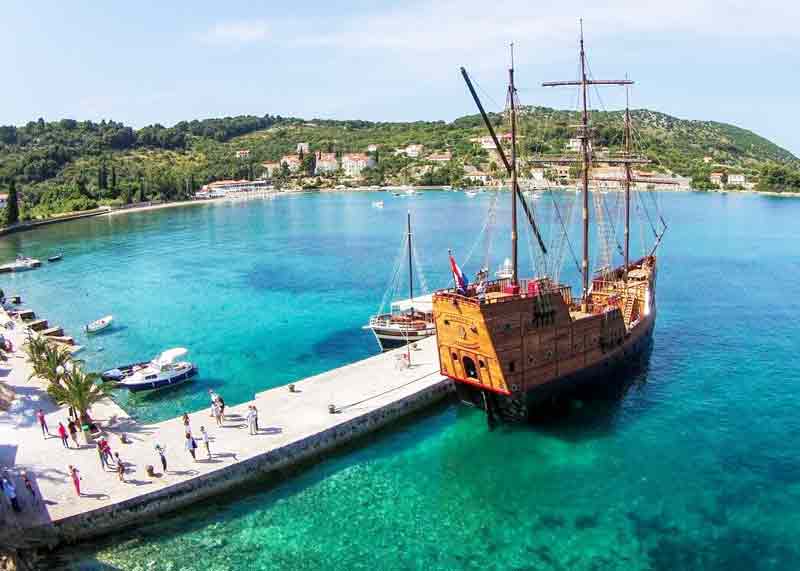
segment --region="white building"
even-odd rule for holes
[[[379,147],[377,144],[369,144],[367,148],[367,152],[369,152],[373,153],[377,151]]]
[[[711,183],[719,185],[722,183],[723,173],[721,172],[712,172],[709,178]]]
[[[746,183],[746,176],[743,174],[728,174],[728,185],[737,185],[744,186]]]
[[[349,153],[342,156],[342,168],[347,176],[354,177],[360,176],[364,168],[376,166],[373,158],[364,153]]]
[[[338,161],[335,153],[326,153],[318,152],[316,159],[315,174],[334,173],[338,168]]]
[[[248,149],[242,149],[244,150],[240,150],[236,151],[236,157],[239,159],[247,158],[250,154],[250,150]]]
[[[301,142],[303,143],[298,143],[296,147],[296,153],[301,153],[305,154],[309,153],[310,149],[309,143],[305,142]]]
[[[581,143],[581,138],[570,138],[566,146],[566,150],[573,152],[579,152],[582,150]]]
[[[224,180],[213,182],[203,186],[199,191],[195,193],[195,198],[214,198],[223,197],[231,193],[255,192],[261,190],[270,190],[273,188],[267,181],[263,180],[250,181],[246,180]]]
[[[412,158],[418,158],[423,150],[423,145],[419,144],[409,144],[404,150],[407,157]]]

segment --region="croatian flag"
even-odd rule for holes
[[[449,252],[450,263],[456,287],[459,293],[465,294],[467,290],[468,284],[468,280],[460,268],[457,264],[451,252]]]

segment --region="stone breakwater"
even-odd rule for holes
[[[195,461],[184,448],[186,427],[180,418],[145,425],[130,418],[114,401],[106,400],[92,408],[93,418],[120,457],[126,470],[124,480],[100,464],[94,444],[82,442],[76,447],[64,447],[56,436],[44,435],[35,419],[36,410],[43,408],[52,435],[59,422],[66,422],[67,413],[48,399],[43,381],[29,380],[30,365],[19,351],[13,356],[4,381],[17,393],[9,411],[0,413],[0,443],[14,443],[10,446],[0,446],[0,462],[17,476],[26,471],[44,502],[26,505],[21,515],[12,515],[15,531],[37,546],[76,542],[146,521],[265,476],[282,475],[291,469],[308,465],[340,447],[366,438],[378,429],[444,399],[454,390],[450,381],[440,375],[435,339],[430,337],[411,352],[411,366],[403,366],[402,349],[372,357],[293,383],[293,391],[284,386],[258,393],[253,400],[226,408],[223,426],[216,426],[207,408],[190,414],[190,427],[197,438],[201,424],[206,427],[210,440],[210,457],[200,443]],[[245,419],[251,404],[258,408],[260,430],[250,435]],[[66,467],[75,465],[82,475],[80,496],[75,491]],[[156,442],[166,449],[169,467],[162,472],[154,447]],[[10,334],[19,348],[26,332],[21,321]],[[148,466],[159,468],[148,472]]]

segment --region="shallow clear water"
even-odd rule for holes
[[[800,338],[798,201],[769,197],[702,194],[667,194],[661,198],[670,227],[659,260],[659,314],[651,360],[622,398],[576,406],[563,418],[543,426],[505,427],[489,433],[481,414],[450,403],[390,429],[283,482],[265,482],[68,554],[80,569],[515,569],[788,569],[800,567],[800,417],[795,410],[800,390],[796,351]],[[84,358],[97,368],[149,355],[169,345],[186,344],[203,371],[198,381],[171,392],[124,404],[144,419],[161,419],[205,404],[205,388],[215,386],[230,401],[245,400],[253,392],[375,353],[374,340],[358,327],[379,304],[401,238],[406,208],[412,208],[421,257],[432,286],[447,280],[446,247],[469,248],[489,198],[430,193],[412,200],[387,197],[383,211],[369,206],[378,195],[305,195],[270,201],[184,208],[65,224],[0,240],[0,257],[20,251],[39,257],[63,249],[64,262],[24,274],[2,277],[3,289],[23,293],[27,304],[76,335],[84,322],[112,311],[119,324],[115,332],[88,340]]]

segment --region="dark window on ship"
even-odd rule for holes
[[[156,375],[149,375],[145,377],[145,380],[152,380],[156,378]]]
[[[478,378],[476,369],[474,361],[469,357],[465,356],[463,359],[463,364],[466,376],[469,378]]]
[[[512,374],[515,370],[515,361],[510,361],[509,364],[508,369],[509,367],[509,372],[512,372]]]
[[[458,355],[456,353],[452,353],[451,356],[453,361],[458,361]]]
[[[510,323],[506,323],[504,326],[505,331],[507,332],[511,330],[512,325]]]
[[[485,364],[482,360],[479,360],[479,367],[481,368],[485,368],[486,365]]]

